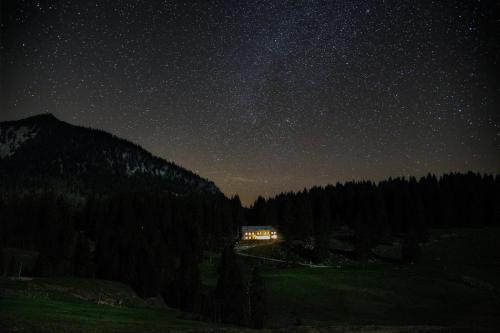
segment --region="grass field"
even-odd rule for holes
[[[182,314],[176,310],[165,308],[153,307],[143,300],[139,298],[125,285],[108,281],[90,280],[71,278],[36,279],[31,281],[15,281],[4,278],[0,280],[0,331],[19,332],[164,332],[174,329],[210,327],[207,323],[197,321],[181,319]],[[109,304],[98,304],[99,299]],[[116,304],[121,299],[121,305]]]
[[[338,268],[279,267],[249,258],[241,258],[243,270],[247,277],[252,266],[260,265],[269,295],[272,320],[269,324],[276,327],[292,325],[298,321],[303,324],[317,326],[345,324],[408,325],[438,325],[458,327],[500,327],[500,262],[499,229],[468,229],[464,230],[434,230],[430,242],[422,248],[422,263],[411,265],[398,265],[375,261],[361,264],[340,258],[333,266]],[[247,250],[250,254],[267,256],[281,252],[274,247],[281,246],[275,244]],[[205,275],[209,277],[215,273],[215,268],[204,267]],[[214,278],[207,278],[208,283]]]
[[[338,257],[338,262],[332,262],[334,268],[314,268],[299,266],[282,267],[247,257],[240,257],[241,267],[247,282],[253,266],[259,265],[268,291],[270,319],[267,326],[271,328],[281,328],[280,332],[292,330],[298,331],[295,324],[299,323],[304,327],[316,327],[303,331],[340,332],[352,332],[347,328],[368,325],[382,326],[381,332],[388,332],[387,326],[402,332],[398,327],[424,326],[423,330],[417,329],[410,332],[423,332],[432,326],[460,328],[465,332],[472,328],[489,328],[493,331],[500,326],[500,229],[450,230],[434,230],[430,242],[422,248],[422,262],[412,265],[399,265],[376,261],[359,263]],[[139,298],[125,285],[108,281],[67,278],[35,279],[31,281],[20,281],[1,278],[0,283],[0,331],[21,332],[165,332],[176,330],[233,332],[246,330],[217,326],[199,321],[189,320],[190,316],[166,307],[159,302],[150,302]],[[202,280],[206,286],[215,286],[217,279],[218,253],[209,253],[201,266]],[[273,246],[249,249],[252,254],[271,255],[282,252]],[[398,251],[398,246],[383,249],[388,256],[397,256]]]

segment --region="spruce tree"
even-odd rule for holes
[[[260,274],[258,267],[256,265],[252,272],[252,278],[250,282],[249,291],[249,298],[250,300],[249,304],[250,322],[253,328],[262,329],[268,316],[267,299],[267,292],[263,281]]]
[[[220,313],[220,317],[223,322],[241,325],[245,323],[245,305],[246,303],[245,290],[240,269],[235,255],[233,251],[233,246],[227,246],[223,252],[219,268],[219,276],[216,288],[216,297]]]

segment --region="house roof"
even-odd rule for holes
[[[242,231],[247,231],[264,230],[275,230],[275,228],[271,226],[267,225],[265,226],[242,226]]]

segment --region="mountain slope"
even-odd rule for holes
[[[178,194],[198,192],[221,194],[220,190],[211,182],[175,164],[154,156],[139,146],[103,131],[71,125],[59,120],[51,114],[43,114],[20,120],[0,123],[0,183],[2,188],[18,189],[47,187],[83,193],[91,191],[106,192],[120,190],[163,190]]]

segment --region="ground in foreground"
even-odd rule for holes
[[[195,320],[183,319],[186,315],[176,310],[167,308],[158,300],[145,301],[139,298],[126,286],[122,284],[108,281],[65,278],[36,279],[25,281],[13,280],[2,278],[0,282],[0,331],[15,332],[165,332],[175,329],[198,328],[208,328],[209,324]]]
[[[271,332],[465,332],[474,331],[496,332],[500,326],[500,272],[499,229],[434,230],[431,242],[424,247],[422,262],[414,265],[397,265],[374,261],[361,264],[344,261],[327,269],[292,265],[283,267],[279,264],[241,256],[241,265],[247,282],[253,266],[259,265],[268,290],[270,319],[267,324]],[[174,331],[195,332],[251,332],[251,330],[217,325],[195,320],[191,316],[165,306],[159,299],[146,301],[139,298],[125,285],[109,281],[68,278],[37,279],[22,281],[0,278],[0,332],[170,332]],[[203,284],[214,287],[217,277],[217,253],[201,265]],[[267,249],[257,249],[263,253]]]

